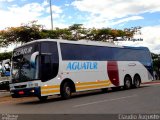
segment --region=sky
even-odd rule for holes
[[[84,27],[89,28],[108,28],[108,27],[116,29],[121,29],[134,27],[141,26],[141,35],[136,35],[135,38],[142,38],[144,41],[127,41],[117,42],[116,44],[120,45],[135,46],[144,46],[149,48],[151,52],[160,54],[160,0],[52,0],[53,22],[53,27],[65,28],[71,25],[76,24],[83,24]],[[37,20],[39,24],[44,25],[46,29],[51,29],[50,17],[49,0],[0,0],[0,31],[8,27],[14,27],[19,26],[23,23],[27,23],[34,20]],[[6,51],[13,49],[14,44],[7,48],[0,48],[0,52],[5,50]]]

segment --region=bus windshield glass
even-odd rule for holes
[[[38,79],[38,66],[37,68],[38,64],[38,58],[37,56],[36,58],[34,54],[34,59],[33,58],[33,54],[35,53],[33,49],[33,47],[28,47],[21,49],[17,49],[13,52],[12,63],[12,82],[24,82],[33,80]]]

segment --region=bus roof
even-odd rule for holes
[[[139,49],[144,50],[150,50],[146,47],[137,47],[123,46],[116,45],[112,43],[107,42],[97,41],[83,40],[75,41],[60,39],[37,39],[39,40],[35,40],[24,44],[20,46],[15,48],[15,49],[20,48],[27,45],[34,43],[42,42],[49,41],[53,41],[61,43],[65,43],[76,44],[88,45],[101,46],[115,47],[122,48],[136,49],[139,50]]]
[[[144,50],[148,51],[150,50],[146,47],[134,47],[128,46],[124,46],[122,47],[127,48],[137,50]]]

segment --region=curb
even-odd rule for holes
[[[142,83],[141,85],[159,85],[160,83],[159,79],[158,81],[154,81]]]

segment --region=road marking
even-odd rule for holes
[[[88,103],[82,104],[77,105],[73,106],[74,108],[79,107],[81,107],[89,105],[101,103],[105,102],[114,101],[118,100],[125,99],[133,97],[134,97],[138,96],[135,94],[134,95],[122,97],[119,98],[109,99],[98,101]]]

